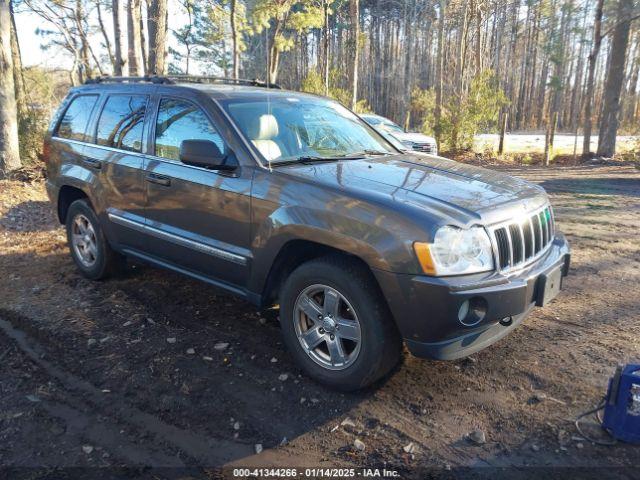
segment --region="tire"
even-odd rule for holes
[[[382,294],[370,272],[358,262],[349,258],[335,255],[321,258],[302,264],[287,279],[282,289],[280,299],[280,320],[285,343],[298,364],[309,376],[321,383],[341,391],[354,391],[370,385],[386,375],[397,365],[401,355],[402,341]],[[302,309],[303,304],[306,311],[317,314],[313,321]],[[327,318],[329,311],[334,311],[334,322]],[[360,342],[352,341],[359,336]],[[320,337],[320,343],[313,347]],[[337,299],[338,308],[334,308]]]
[[[94,280],[104,279],[120,271],[124,263],[124,257],[111,248],[103,232],[99,221],[89,202],[85,199],[80,199],[73,202],[69,207],[66,218],[66,226],[67,238],[71,255],[80,272],[87,278]],[[75,240],[74,236],[82,237],[81,243]]]

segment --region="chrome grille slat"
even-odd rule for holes
[[[536,245],[535,252],[536,254],[542,250],[543,238],[542,227],[540,221],[540,219],[538,215],[534,215],[532,218],[535,223],[536,235]]]
[[[422,152],[427,153],[433,153],[435,150],[435,144],[429,143],[414,143],[412,147],[413,150]]]
[[[511,267],[515,266],[514,265],[513,244],[509,229],[505,229],[508,246],[508,250],[509,258],[508,265]]]
[[[538,214],[540,219],[541,224],[543,233],[543,239],[542,244],[544,249],[544,247],[548,242],[548,228],[545,215],[544,216],[544,211]]]
[[[555,227],[555,220],[550,205],[529,213],[517,221],[505,222],[490,229],[494,246],[498,269],[503,272],[508,272],[528,264],[544,254],[550,245],[554,237]]]
[[[505,228],[500,228],[495,230],[495,237],[496,243],[498,247],[498,251],[501,252],[498,258],[498,263],[501,270],[509,266],[509,253],[508,255],[509,245],[507,239],[507,234]]]
[[[521,246],[522,258],[521,262],[524,263],[526,260],[527,255],[526,254],[526,246],[524,232],[523,228],[522,223],[518,223],[518,227],[520,238]]]
[[[525,259],[531,257],[533,254],[534,242],[532,232],[531,222],[530,219],[526,219],[520,226],[522,233],[524,249],[524,253]]]
[[[513,261],[512,265],[516,265],[522,263],[524,260],[524,248],[522,240],[522,236],[519,229],[518,224],[511,224],[509,227],[509,235],[511,239],[512,247],[512,254]]]

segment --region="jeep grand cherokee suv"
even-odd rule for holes
[[[45,142],[48,193],[67,232],[71,255],[82,275],[98,280],[116,271],[126,255],[203,280],[264,308],[279,304],[283,338],[294,359],[312,378],[344,390],[362,388],[387,374],[399,360],[403,341],[415,356],[454,360],[485,348],[513,330],[536,305],[543,305],[555,297],[569,268],[569,248],[564,236],[556,231],[552,209],[544,189],[516,178],[432,156],[414,156],[399,151],[357,116],[333,100],[272,88],[253,82],[200,81],[196,83],[160,77],[129,79],[103,79],[72,89],[52,121]]]

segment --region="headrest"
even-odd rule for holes
[[[254,130],[252,133],[252,140],[271,140],[279,135],[279,128],[277,120],[273,115],[267,114],[262,114],[258,120],[257,131]]]

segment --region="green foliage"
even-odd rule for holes
[[[336,69],[331,69],[329,76],[329,89],[328,96],[333,99],[346,106],[351,105],[351,95],[349,91],[338,86],[342,73]],[[300,90],[304,92],[325,96],[325,91],[323,76],[316,70],[312,70],[302,82]],[[361,98],[356,104],[355,112],[360,113],[367,113],[372,111],[367,101]]]
[[[499,86],[497,78],[492,70],[484,70],[472,80],[468,94],[462,98],[455,96],[451,97],[443,112],[443,117],[439,126],[441,134],[441,140],[445,145],[447,149],[454,150],[470,149],[473,145],[473,138],[476,133],[494,130],[498,125],[500,111],[510,103],[504,92]]]
[[[205,73],[212,74],[218,74],[222,71],[226,71],[232,67],[231,8],[231,0],[220,0],[208,2],[196,2],[192,0],[188,0],[184,8],[191,8],[193,19],[193,27],[190,32],[187,25],[174,33],[179,44],[184,46],[191,44],[193,57],[199,62]],[[253,30],[248,21],[246,7],[243,2],[239,0],[236,4],[235,20],[239,52],[244,52],[247,48],[246,39],[253,34]],[[170,52],[178,61],[185,56],[170,48]]]
[[[59,72],[51,72],[38,67],[30,67],[22,70],[25,82],[26,100],[26,109],[18,114],[18,130],[20,155],[24,165],[37,161],[42,151],[43,139],[48,127],[52,112],[59,104],[68,89],[68,79]]]
[[[254,30],[258,34],[262,33],[264,29],[272,29],[274,33],[273,42],[277,51],[282,52],[291,50],[294,46],[293,32],[306,33],[312,29],[322,27],[324,23],[324,14],[321,1],[317,0],[256,0],[252,13],[252,18]]]
[[[169,46],[168,50],[175,61],[180,62],[191,59],[192,54],[196,47],[198,42],[198,32],[196,28],[196,19],[201,16],[200,8],[194,0],[184,0],[183,5],[186,11],[189,20],[180,28],[172,30],[173,35],[177,43],[181,47],[179,51]],[[183,72],[181,66],[174,64],[169,64],[169,73],[186,73],[186,66]]]
[[[227,36],[227,31],[229,19],[229,12],[220,4],[213,2],[207,4],[206,7],[200,9],[195,17],[195,41],[198,47],[195,52],[195,57],[202,65],[207,73],[214,74],[229,68],[231,64],[230,52],[223,49],[222,46]]]
[[[48,125],[48,115],[39,108],[28,107],[24,113],[18,115],[18,124],[19,146],[20,156],[24,165],[35,162],[39,157],[42,152],[42,140],[46,132]]]
[[[411,115],[415,122],[420,124],[420,130],[425,134],[430,135],[434,135],[435,117],[436,95],[434,89],[421,89],[417,87],[412,91],[411,98]]]

